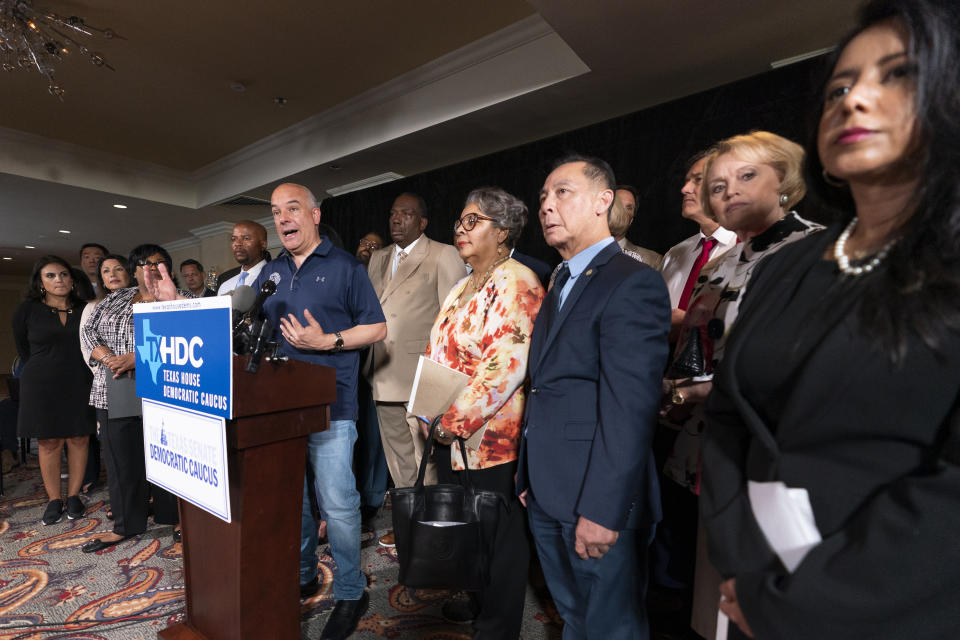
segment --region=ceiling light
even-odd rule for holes
[[[0,68],[9,72],[21,69],[38,71],[47,78],[49,94],[63,100],[64,89],[57,84],[54,75],[54,65],[60,62],[63,56],[69,53],[68,45],[77,50],[95,66],[113,69],[99,52],[89,50],[84,43],[96,33],[106,39],[120,38],[110,29],[100,29],[87,25],[83,18],[76,16],[64,17],[44,9],[33,7],[33,0],[0,0]]]
[[[3,260],[7,261],[11,261],[14,259],[11,257],[3,257]]]
[[[60,232],[59,233],[65,234],[69,234],[72,232],[68,230],[64,230],[62,229],[58,231]]]
[[[770,63],[770,68],[775,69],[791,65],[809,59],[821,56],[830,53],[836,48],[832,46],[825,48],[816,50],[800,54],[790,57],[774,61]]]
[[[27,249],[34,249],[37,247],[30,245],[25,245],[24,248]]]
[[[127,207],[127,205],[116,203],[118,204],[113,204],[113,207],[119,209],[126,209]]]

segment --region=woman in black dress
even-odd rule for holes
[[[761,640],[954,639],[960,629],[960,543],[960,269],[960,5],[954,0],[873,0],[862,9],[857,30],[839,46],[821,93],[818,134],[811,147],[808,185],[839,213],[837,225],[787,247],[758,266],[715,378],[703,447],[704,481],[701,503],[712,559],[724,578],[721,607],[736,625],[729,637],[753,636]],[[815,526],[802,540],[789,540],[775,530],[790,520]],[[792,493],[762,499],[782,487]]]
[[[87,458],[88,439],[94,430],[94,417],[88,401],[92,377],[81,356],[79,345],[80,316],[85,303],[77,295],[71,268],[62,258],[50,255],[39,259],[34,268],[26,298],[14,315],[13,327],[16,346],[24,367],[21,377],[21,394],[18,421],[18,435],[23,438],[37,438],[40,470],[49,500],[42,517],[43,526],[61,521],[65,510],[70,519],[83,518],[85,507],[79,496]],[[69,477],[66,503],[62,496],[60,476],[61,451],[65,442],[67,446]]]

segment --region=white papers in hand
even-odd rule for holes
[[[748,493],[753,513],[767,541],[776,553],[787,570],[792,573],[811,549],[822,541],[822,537],[816,525],[807,490],[802,488],[789,488],[782,482],[760,482],[748,481]]]

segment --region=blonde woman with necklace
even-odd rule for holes
[[[521,625],[529,551],[524,526],[524,514],[516,498],[514,485],[525,397],[522,385],[526,376],[529,338],[545,292],[535,273],[509,256],[527,220],[527,208],[521,201],[497,187],[472,190],[454,227],[454,243],[463,259],[474,271],[450,291],[432,328],[427,357],[472,376],[466,388],[444,414],[435,434],[438,479],[442,483],[459,484],[466,463],[474,488],[502,493],[509,507],[501,515],[490,565],[490,580],[484,592],[470,593],[468,600],[452,600],[443,606],[444,617],[456,622],[475,621],[476,639],[518,638]],[[468,460],[463,461],[458,448],[450,446],[457,437],[467,439],[482,429],[483,434],[477,449],[466,448]]]
[[[85,506],[78,496],[87,460],[88,438],[94,431],[93,414],[87,402],[92,377],[80,354],[79,343],[80,316],[85,303],[77,295],[71,268],[61,257],[50,255],[38,259],[32,275],[26,299],[16,311],[13,321],[14,336],[20,358],[25,364],[21,379],[21,395],[18,419],[18,435],[22,438],[37,438],[40,470],[49,500],[42,516],[42,525],[59,523],[65,512],[70,520],[85,516]],[[65,442],[67,447],[69,472],[67,498],[63,500],[60,475],[60,455]]]

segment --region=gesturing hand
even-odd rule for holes
[[[177,298],[177,290],[172,278],[167,270],[166,264],[162,262],[158,266],[158,272],[154,273],[153,269],[147,268],[143,268],[144,283],[147,289],[156,301],[173,300]]]
[[[575,532],[575,551],[581,559],[593,558],[598,559],[608,552],[616,542],[619,536],[619,532],[607,528],[580,515]]]
[[[334,347],[335,339],[331,334],[326,334],[319,323],[306,308],[303,314],[308,326],[303,326],[293,314],[288,314],[288,317],[280,319],[280,327],[282,335],[292,347],[303,350],[328,350]]]

